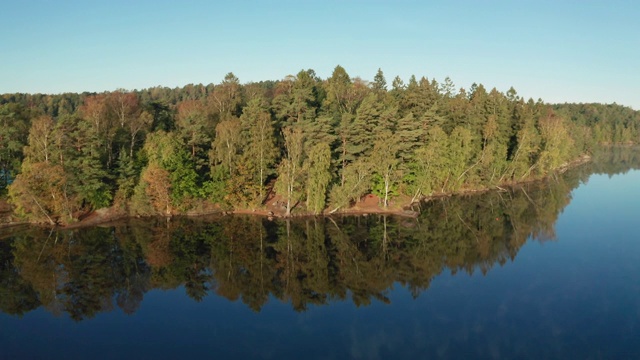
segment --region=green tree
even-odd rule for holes
[[[318,143],[309,150],[309,154],[305,165],[307,175],[306,184],[306,205],[308,210],[315,214],[319,214],[325,209],[327,194],[327,190],[332,177],[330,172],[331,160],[331,151],[328,143]]]
[[[4,194],[6,188],[12,181],[20,169],[20,165],[23,159],[23,147],[27,144],[28,130],[28,115],[23,107],[15,104],[0,105],[0,195]]]
[[[374,75],[374,80],[372,84],[372,88],[375,93],[381,95],[386,93],[387,89],[387,85],[386,80],[383,73],[381,69],[379,68],[375,76]]]
[[[569,134],[562,118],[550,114],[550,115],[540,120],[539,124],[541,139],[541,147],[538,162],[538,171],[545,176],[548,172],[558,168],[569,160],[568,156],[573,145],[573,140]]]
[[[242,88],[238,78],[231,72],[226,74],[222,82],[213,88],[213,90],[207,98],[207,102],[213,115],[220,121],[232,116],[239,116],[241,111],[241,107],[243,100]]]
[[[297,122],[314,119],[316,115],[317,107],[317,100],[316,96],[317,92],[315,79],[312,78],[308,71],[302,70],[295,77],[289,76],[279,83],[279,90],[281,93],[274,98],[273,106],[275,111],[276,117],[286,125],[291,125]]]
[[[524,120],[524,124],[517,134],[517,142],[514,153],[505,173],[502,178],[511,180],[520,181],[528,177],[537,164],[540,145],[540,135],[535,126],[535,121],[532,117],[528,117]]]
[[[337,114],[350,113],[352,109],[350,109],[349,96],[350,89],[352,88],[352,83],[351,79],[344,68],[338,64],[334,70],[331,77],[328,79],[326,84],[327,88],[327,95],[324,106],[327,109],[333,114]]]
[[[115,157],[114,149],[118,135],[124,128],[122,121],[127,121],[129,115],[123,115],[124,118],[116,111],[117,103],[114,98],[117,96],[103,95],[95,95],[86,98],[80,110],[81,115],[86,121],[84,136],[91,141],[92,152],[96,151],[101,153],[105,157],[104,162],[106,170],[110,170],[114,162]]]
[[[157,131],[147,137],[144,147],[148,160],[148,164],[142,171],[139,183],[134,191],[133,208],[144,209],[147,202],[144,198],[144,194],[150,197],[151,202],[154,206],[155,210],[168,215],[175,209],[186,210],[192,208],[197,199],[204,199],[209,195],[206,191],[208,187],[203,187],[203,182],[195,170],[196,166],[187,149],[178,134],[161,131]],[[165,203],[170,199],[170,206]],[[162,190],[163,186],[167,189]]]
[[[130,138],[129,151],[129,157],[134,157],[134,150],[138,142],[139,136],[144,136],[146,132],[150,129],[154,121],[153,116],[150,112],[146,111],[141,111],[137,116],[130,118],[126,125],[128,128]]]
[[[283,130],[286,152],[278,168],[278,179],[276,183],[276,189],[277,193],[282,195],[286,204],[285,216],[290,216],[292,208],[296,206],[302,194],[303,177],[304,175],[303,163],[305,154],[303,146],[304,140],[304,135],[299,127],[292,128],[288,127]]]
[[[126,204],[126,202],[134,193],[135,187],[139,180],[140,169],[134,160],[129,155],[126,151],[120,150],[119,156],[117,164],[118,174],[116,181],[117,185],[117,189],[114,200],[114,204]]]
[[[70,181],[70,185],[82,200],[86,201],[93,209],[101,208],[109,206],[113,197],[112,189],[109,183],[110,177],[106,170],[102,166],[101,162],[96,153],[91,153],[88,148],[84,148],[73,158],[66,162],[65,170]]]
[[[472,177],[473,172],[471,172],[478,163],[473,163],[474,157],[476,150],[473,146],[473,135],[468,129],[461,127],[456,127],[451,134],[449,139],[450,181],[447,183],[450,190],[455,191],[459,190],[467,178]]]
[[[371,166],[375,175],[374,178],[373,192],[381,198],[383,207],[387,209],[391,195],[397,194],[397,186],[401,176],[401,172],[399,168],[401,163],[398,157],[400,140],[398,136],[393,134],[388,130],[380,133],[375,143],[371,158]]]
[[[402,117],[398,118],[396,126],[395,134],[397,135],[398,141],[398,147],[399,155],[404,164],[408,164],[413,160],[416,150],[422,145],[420,141],[424,138],[426,131],[420,122],[414,116],[410,111],[408,114]]]
[[[480,175],[486,184],[493,184],[498,180],[500,175],[504,172],[507,166],[507,154],[508,148],[504,138],[501,138],[498,132],[498,125],[495,116],[490,116],[483,128],[482,134],[483,140],[481,156],[479,160],[481,164]]]
[[[242,125],[238,118],[230,118],[220,122],[216,127],[216,136],[212,145],[212,154],[210,154],[210,159],[214,161],[211,163],[218,162],[222,163],[229,173],[231,178],[236,170],[237,158],[242,145],[241,138]]]
[[[250,168],[254,174],[252,177],[258,191],[257,197],[260,204],[266,199],[266,191],[265,184],[268,178],[272,173],[272,165],[276,162],[277,150],[275,146],[274,130],[271,117],[264,102],[260,99],[252,99],[244,109],[243,113],[240,119],[244,146],[241,160],[249,170]]]
[[[29,161],[34,163],[41,162],[47,163],[56,160],[54,143],[55,133],[55,124],[53,120],[50,116],[42,116],[33,120],[29,133],[28,142],[29,146],[25,150],[25,155]]]
[[[336,184],[331,188],[329,197],[330,201],[330,213],[334,213],[342,208],[349,206],[351,203],[356,201],[369,190],[369,186],[371,175],[370,163],[361,159],[347,165],[343,170],[343,175],[344,181],[340,184]]]
[[[435,192],[443,192],[449,176],[448,137],[446,133],[439,127],[435,126],[428,131],[429,141],[416,150],[415,159],[411,166],[412,173],[415,174],[411,179],[409,186],[412,196],[412,202],[417,200],[424,195],[430,195]]]
[[[179,103],[177,106],[176,125],[178,131],[186,143],[190,148],[191,157],[196,161],[196,156],[200,153],[211,143],[211,139],[209,135],[209,130],[211,127],[204,109],[204,105],[199,101],[192,100],[188,100]]]

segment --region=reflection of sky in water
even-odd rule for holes
[[[119,311],[98,314],[95,318],[75,323],[66,317],[54,318],[42,308],[28,313],[21,319],[0,313],[0,345],[5,356],[18,357],[65,353],[72,357],[118,357],[123,353],[130,357],[179,357],[348,358],[371,359],[426,357],[487,358],[639,358],[640,346],[635,343],[640,334],[640,242],[638,237],[640,209],[640,170],[621,175],[592,175],[588,182],[573,192],[573,199],[556,224],[556,240],[543,242],[531,241],[524,245],[513,262],[494,266],[485,277],[478,270],[471,277],[463,272],[453,275],[446,272],[434,279],[429,289],[414,300],[407,290],[398,285],[388,292],[391,306],[375,301],[369,306],[357,308],[349,300],[325,306],[310,306],[307,312],[294,313],[289,304],[273,299],[256,314],[240,301],[232,302],[218,296],[207,296],[199,303],[185,297],[183,288],[173,291],[150,290],[138,312],[129,316]]]
[[[529,242],[519,252],[515,262],[495,267],[485,277],[476,272],[473,276],[444,274],[433,281],[430,288],[415,301],[402,289],[391,294],[392,307],[366,308],[359,311],[371,313],[350,330],[352,356],[362,358],[387,358],[394,354],[408,357],[414,355],[496,358],[506,357],[561,358],[632,358],[640,356],[640,346],[637,342],[640,332],[640,239],[637,235],[640,213],[640,170],[617,176],[592,175],[587,185],[574,190],[573,198],[556,225],[556,241]]]

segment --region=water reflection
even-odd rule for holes
[[[244,216],[163,220],[136,219],[111,226],[58,232],[39,228],[23,228],[0,241],[0,309],[7,314],[21,315],[42,306],[54,314],[66,314],[78,321],[117,308],[131,314],[139,308],[146,292],[152,289],[172,289],[183,286],[188,296],[197,301],[215,293],[232,301],[239,300],[257,312],[273,297],[289,303],[296,311],[303,311],[311,305],[321,305],[336,301],[352,301],[357,305],[367,305],[374,301],[389,302],[387,294],[396,282],[408,288],[415,297],[428,288],[433,278],[444,271],[473,273],[490,271],[492,267],[512,261],[526,241],[545,241],[555,238],[554,225],[560,213],[569,203],[571,191],[593,171],[611,174],[627,170],[639,162],[638,153],[620,150],[601,154],[594,164],[573,170],[542,183],[524,185],[508,191],[492,191],[480,195],[443,198],[423,205],[418,219],[375,216],[312,218],[288,221],[270,221],[264,218]],[[616,157],[617,168],[601,164],[612,164],[610,157]]]

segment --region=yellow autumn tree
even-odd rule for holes
[[[171,207],[171,192],[170,194],[171,184],[170,175],[168,171],[152,163],[145,169],[141,175],[141,181],[145,183],[145,192],[151,204],[156,212],[165,215],[170,215],[172,210]]]
[[[67,178],[62,166],[44,162],[32,163],[24,162],[22,172],[9,187],[9,195],[10,201],[15,207],[16,214],[30,221],[39,222],[47,222],[53,225],[57,223],[67,223],[73,220],[73,213],[81,207],[78,201],[70,192],[67,185]]]

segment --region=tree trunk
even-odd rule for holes
[[[131,135],[130,153],[130,158],[133,159],[133,153],[135,141],[135,137],[136,135],[133,131]]]
[[[389,174],[385,174],[385,189],[384,206],[385,210],[388,206],[388,202],[389,186],[390,188],[389,183],[390,183]]]

